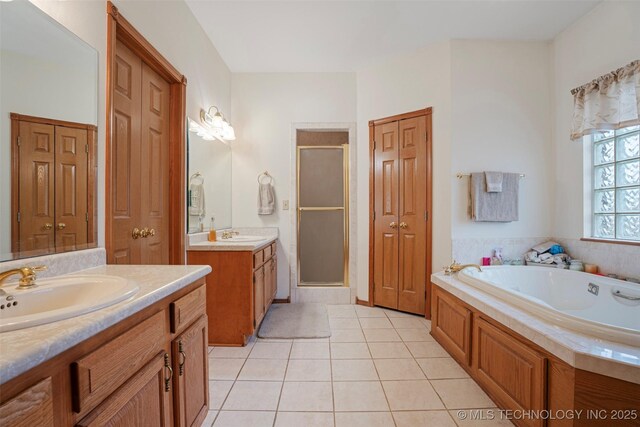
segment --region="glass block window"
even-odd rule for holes
[[[640,126],[632,126],[614,131],[604,131],[596,134],[592,137],[593,143],[593,237],[611,239],[640,241]]]

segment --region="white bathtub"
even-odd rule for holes
[[[633,301],[613,294],[617,292],[630,298],[640,297],[640,285],[628,282],[586,273],[554,268],[519,266],[492,266],[483,268],[482,273],[473,268],[467,268],[457,274],[460,280],[532,313],[551,321],[559,326],[611,341],[640,346],[640,300]]]

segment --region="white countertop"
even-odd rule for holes
[[[235,242],[228,239],[221,239],[221,230],[217,234],[217,241],[213,242],[208,241],[208,232],[195,233],[187,235],[186,248],[187,251],[254,251],[268,245],[278,239],[278,228],[234,228],[233,231],[237,231],[242,235],[250,235],[263,237],[263,239],[258,241],[250,241],[246,242],[240,241]]]
[[[109,307],[76,317],[47,324],[0,334],[0,384],[13,378],[44,362],[126,318],[181,289],[198,279],[202,278],[212,270],[210,266],[193,266],[155,265],[151,266],[117,265],[105,265],[71,273],[86,275],[94,274],[99,275],[103,274],[117,276],[135,281],[140,289],[134,297]]]
[[[561,327],[516,307],[507,302],[486,293],[459,280],[454,276],[447,276],[442,271],[431,276],[432,282],[497,321],[538,345],[573,367],[635,383],[640,385],[640,348],[614,342],[606,341]]]

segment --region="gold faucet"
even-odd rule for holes
[[[222,234],[221,238],[224,239],[228,239],[232,238],[233,235],[239,235],[239,232],[235,231],[223,231]]]
[[[35,286],[36,276],[36,272],[45,270],[48,268],[43,265],[42,266],[28,267],[23,267],[10,270],[0,273],[0,286],[2,286],[5,280],[11,276],[18,274],[22,274],[17,289],[27,289]]]
[[[454,273],[456,273],[468,267],[472,267],[477,268],[479,272],[483,272],[480,266],[476,264],[460,264],[458,263],[454,260],[452,264],[450,266],[446,267],[444,271],[445,275],[450,275]]]

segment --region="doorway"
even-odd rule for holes
[[[431,234],[431,195],[432,191],[431,152],[432,143],[431,120],[431,108],[376,120],[370,122],[370,225],[369,286],[370,304],[430,317]]]
[[[186,79],[121,15],[112,3],[108,2],[107,54],[106,199],[106,240],[107,262],[115,264],[184,264],[185,204],[185,111]]]

